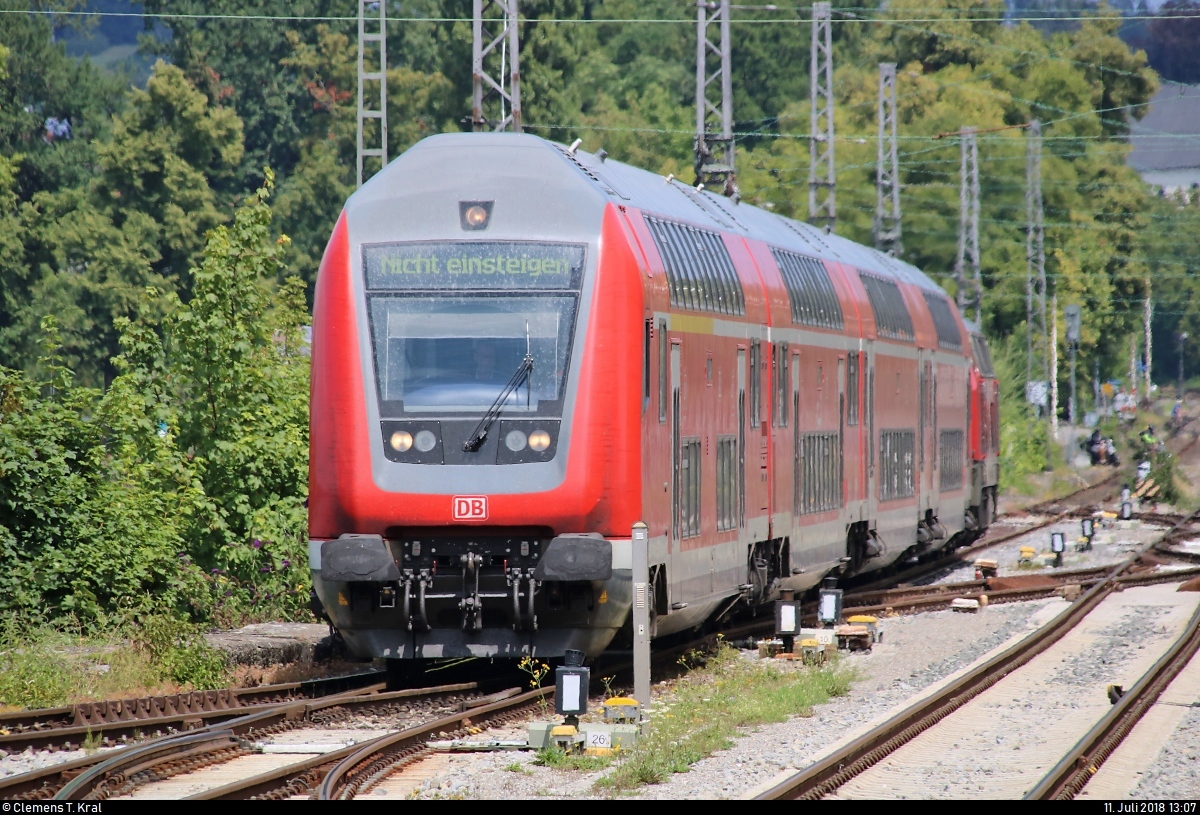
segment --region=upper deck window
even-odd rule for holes
[[[412,242],[363,245],[363,258],[366,286],[370,290],[579,290],[586,250],[582,245],[511,242],[462,242]]]
[[[975,363],[982,376],[989,378],[993,378],[995,373],[989,349],[984,338],[978,335],[972,335],[972,342],[974,353]]]
[[[820,260],[771,247],[771,251],[781,271],[789,297],[793,323],[841,330],[844,325],[842,309],[827,269]]]
[[[945,349],[962,350],[961,336],[948,301],[945,297],[932,292],[926,291],[924,297],[933,319],[938,339],[938,346]]]
[[[646,220],[661,256],[667,276],[672,307],[732,315],[744,315],[745,310],[743,290],[734,265],[718,233],[647,216]]]
[[[877,333],[883,337],[911,341],[915,338],[911,317],[896,282],[860,271],[859,276],[867,292],[874,313]]]

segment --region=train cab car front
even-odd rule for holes
[[[610,383],[629,379],[618,367],[639,361],[637,345],[624,352],[609,340],[615,324],[639,324],[641,301],[617,291],[610,305],[597,294],[605,273],[600,257],[609,204],[561,149],[534,137],[505,134],[460,134],[429,138],[393,162],[350,199],[322,262],[315,296],[310,473],[310,560],[316,592],[332,622],[353,652],[362,656],[393,658],[560,656],[570,649],[599,654],[626,620],[630,604],[628,534],[633,517],[612,511],[615,504],[636,513],[636,477],[637,399],[603,403]]]

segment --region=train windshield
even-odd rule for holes
[[[559,414],[576,308],[576,296],[446,296],[371,297],[371,318],[375,335],[376,368],[381,401],[388,415],[452,411],[482,411],[491,406],[528,353],[533,359],[532,372],[510,395],[504,407],[506,412],[526,412],[537,415]]]
[[[586,248],[582,245],[521,242],[461,241],[376,244],[363,246],[363,272],[368,298],[381,411],[384,417],[464,411],[477,415],[491,407],[528,353],[533,359],[532,371],[509,396],[503,407],[505,412],[541,416],[560,416]]]

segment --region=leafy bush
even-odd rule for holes
[[[228,684],[228,669],[224,654],[206,644],[199,626],[182,623],[176,619],[164,616],[152,616],[138,620],[134,632],[135,642],[166,679],[197,689],[215,689]]]
[[[43,321],[44,354],[33,374],[0,368],[0,611],[49,622],[70,619],[92,626],[113,613],[162,614],[233,625],[248,621],[305,615],[308,592],[306,519],[309,362],[301,331],[307,319],[302,283],[292,278],[278,285],[278,253],[288,240],[271,236],[268,182],[239,208],[232,223],[209,232],[202,265],[194,273],[194,297],[186,306],[174,295],[148,291],[144,314],[165,317],[118,321],[123,352],[114,362],[119,374],[106,391],[76,386],[61,356],[58,328],[52,317]],[[184,681],[204,685],[215,669],[188,645],[170,667]]]
[[[999,456],[1001,489],[1007,490],[1021,483],[1029,476],[1047,470],[1052,448],[1047,419],[1037,417],[1034,407],[1025,400],[1024,377],[1018,374],[1017,356],[1023,353],[1010,338],[1009,342],[993,347],[993,361],[1000,384],[1000,445]]]
[[[0,706],[29,707],[53,707],[91,699],[171,693],[182,688],[209,689],[229,684],[223,656],[207,646],[197,629],[161,614],[123,620],[112,618],[104,630],[90,635],[71,619],[58,619],[53,626],[8,620],[0,630]]]

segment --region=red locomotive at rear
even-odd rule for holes
[[[798,222],[525,134],[457,134],[426,139],[392,163],[349,199],[324,256],[316,290],[312,368],[309,559],[319,602],[352,651],[403,665],[443,657],[556,657],[573,648],[595,656],[629,623],[632,523],[649,525],[653,630],[661,636],[772,601],[783,587],[804,592],[827,575],[864,572],[964,542],[987,524],[985,473],[974,468],[978,344],[941,290],[912,266]]]

